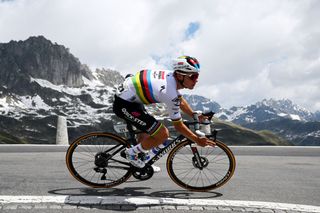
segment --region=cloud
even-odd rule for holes
[[[152,68],[159,69],[168,68],[172,58],[181,55],[190,55],[198,58],[201,64],[201,74],[198,85],[193,92],[200,94],[205,94],[225,107],[249,104],[264,98],[290,98],[295,102],[312,110],[319,110],[320,60],[320,31],[318,25],[320,18],[320,2],[315,0],[297,1],[276,0],[266,1],[241,1],[223,0],[219,1],[204,0],[196,3],[191,0],[180,1],[176,0],[149,1],[113,0],[108,1],[98,0],[44,0],[40,1],[22,0],[0,1],[0,42],[7,42],[11,40],[23,40],[33,35],[43,35],[54,42],[65,45],[82,62],[93,68],[98,67],[109,67],[117,69],[124,74],[137,71],[144,68]]]

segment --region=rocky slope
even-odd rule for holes
[[[69,124],[71,137],[80,133],[85,128],[91,130],[97,128],[101,130],[110,126],[109,120],[113,116],[110,107],[113,95],[114,86],[123,81],[123,77],[117,71],[102,69],[98,69],[93,72],[85,65],[81,64],[78,59],[69,53],[68,49],[61,45],[55,44],[41,36],[28,38],[26,41],[12,41],[6,44],[0,44],[0,130],[25,139],[32,143],[54,142],[55,134],[56,119],[57,115],[67,116]]]

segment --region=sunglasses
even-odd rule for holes
[[[185,74],[185,76],[187,76],[190,80],[195,81],[198,79],[199,75],[198,73],[193,73],[195,74]]]

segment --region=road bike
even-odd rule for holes
[[[84,184],[96,188],[107,188],[114,187],[126,181],[132,176],[139,180],[145,180],[149,179],[153,176],[154,172],[152,165],[168,152],[169,152],[166,163],[167,172],[172,180],[178,185],[188,190],[195,191],[208,191],[220,187],[230,180],[235,171],[236,163],[234,155],[228,146],[217,139],[217,130],[212,128],[205,136],[215,141],[216,146],[212,147],[211,146],[201,147],[192,141],[182,135],[180,135],[169,141],[166,147],[162,149],[154,156],[149,160],[143,168],[139,168],[135,167],[126,160],[123,155],[123,150],[137,144],[136,137],[140,132],[128,123],[124,125],[115,125],[116,132],[127,132],[128,136],[124,137],[117,134],[105,132],[94,132],[81,136],[71,143],[66,154],[66,163],[69,171],[74,178]],[[193,121],[184,121],[187,127],[193,130],[199,135],[204,136],[204,132],[200,131],[201,127],[210,127],[212,118],[214,113],[210,112],[205,115],[209,118],[205,123],[200,123],[198,117]],[[139,156],[142,160],[146,159],[146,154],[141,153]]]

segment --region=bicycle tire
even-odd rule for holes
[[[191,148],[193,142],[187,140],[180,143],[169,153],[167,160],[167,171],[171,179],[178,185],[188,190],[194,191],[198,191],[202,192],[212,190],[220,187],[230,180],[234,173],[236,165],[236,161],[234,156],[232,152],[225,144],[220,141],[216,140],[216,146],[211,148],[197,146],[198,151],[203,162],[207,163],[207,166],[201,170],[197,168],[192,159],[193,155]]]
[[[116,186],[128,180],[132,174],[132,169],[125,159],[120,156],[120,150],[121,150],[128,146],[124,139],[117,135],[110,133],[93,132],[80,137],[70,144],[66,154],[66,162],[68,170],[75,179],[88,186],[95,188],[108,188]],[[107,149],[110,150],[107,154],[111,157],[108,161],[106,158],[101,157],[101,153]],[[97,166],[97,158],[99,158],[99,164],[105,164],[101,167]],[[100,171],[106,171],[105,174]]]

